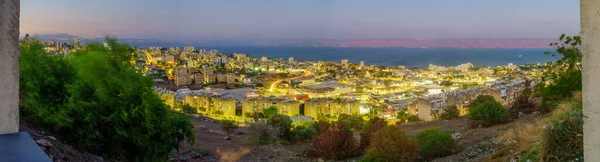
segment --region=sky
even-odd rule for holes
[[[53,34],[65,33],[85,37],[102,37],[108,35],[126,38],[182,39],[353,39],[376,38],[416,38],[439,39],[466,38],[557,38],[560,34],[579,35],[579,1],[575,0],[378,0],[374,1],[356,0],[174,0],[21,0],[20,35]]]

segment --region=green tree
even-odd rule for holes
[[[357,115],[352,115],[342,114],[338,117],[338,121],[342,122],[345,128],[349,130],[358,130],[363,129],[366,123],[361,115],[355,114]]]
[[[292,125],[292,121],[289,116],[281,114],[275,114],[268,119],[267,123],[272,126],[273,126],[273,128],[277,129],[279,133],[279,137],[289,141],[290,139]]]
[[[459,115],[459,111],[456,105],[450,105],[444,109],[444,111],[440,116],[441,120],[442,119],[448,120],[457,118]]]
[[[476,107],[481,104],[488,102],[496,102],[496,101],[492,96],[488,95],[480,95],[478,96],[477,96],[475,100],[471,101],[470,106],[471,107]]]
[[[270,118],[276,114],[278,113],[278,109],[274,106],[272,106],[268,108],[263,111],[263,114],[265,118]]]
[[[542,104],[543,112],[549,112],[549,109],[557,105],[556,101],[572,96],[574,92],[582,90],[582,83],[581,64],[583,56],[581,52],[581,39],[578,35],[573,37],[562,34],[560,37],[560,43],[558,42],[551,43],[550,45],[556,48],[555,53],[546,52],[547,55],[555,56],[559,55],[562,56],[559,60],[551,64],[543,75],[540,92],[542,95]]]
[[[391,126],[386,126],[373,134],[371,138],[369,150],[368,150],[366,155],[364,156],[365,160],[378,161],[412,161],[418,157],[419,144],[417,139],[409,136],[403,131],[399,129],[395,128]]]
[[[482,121],[485,126],[490,126],[507,122],[509,118],[507,113],[501,103],[494,101],[488,101],[490,102],[485,102],[481,104],[479,104],[475,107],[471,109],[469,115],[469,119],[475,121]]]
[[[429,158],[435,158],[444,156],[452,153],[452,150],[454,146],[454,140],[451,134],[447,132],[443,131],[438,128],[429,128],[419,132],[414,136],[419,140],[420,148],[420,152],[424,157]]]
[[[115,158],[123,158],[134,161],[147,161],[166,160],[172,149],[177,148],[179,143],[186,139],[193,143],[194,139],[192,131],[193,126],[188,118],[169,112],[167,107],[160,99],[151,88],[153,84],[151,78],[140,75],[129,62],[132,52],[128,46],[117,43],[115,39],[107,38],[109,49],[100,44],[88,44],[80,50],[65,58],[48,58],[37,40],[21,44],[21,64],[24,68],[20,70],[21,81],[24,88],[22,92],[24,115],[30,115],[29,119],[40,119],[35,121],[54,129],[57,133],[66,137],[67,141],[87,150]],[[43,94],[49,90],[55,91],[48,94]],[[40,64],[47,68],[35,67]],[[48,78],[39,78],[43,76]]]
[[[197,114],[197,109],[196,109],[192,107],[188,104],[184,104],[181,109],[182,109],[182,112],[186,114]]]

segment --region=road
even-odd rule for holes
[[[280,79],[281,80],[278,80],[272,83],[270,87],[269,92],[273,92],[274,87],[276,87],[283,81],[288,79]],[[291,80],[293,80],[301,78],[309,77],[309,76],[313,74],[309,71],[305,71],[306,73],[305,75],[291,78],[288,78]]]

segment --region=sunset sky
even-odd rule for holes
[[[579,32],[579,1],[571,0],[379,0],[375,1],[353,0],[223,0],[216,1],[202,0],[179,0],[175,1],[155,0],[23,0],[21,6],[21,34],[52,34],[65,33],[86,37],[100,37],[108,34],[121,37],[135,38],[182,39],[347,39],[370,38],[555,38],[562,33],[576,36]]]

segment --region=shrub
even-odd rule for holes
[[[252,134],[248,137],[248,141],[252,143],[264,144],[268,144],[274,141],[277,137],[278,133],[277,129],[273,129],[270,125],[262,121],[258,121],[254,123],[249,126],[251,133]]]
[[[278,136],[286,140],[290,140],[291,129],[292,127],[292,122],[289,116],[281,114],[276,114],[269,118],[270,119],[266,122],[274,128],[278,130]]]
[[[194,138],[192,130],[193,126],[189,118],[168,112],[168,108],[155,93],[152,89],[153,83],[150,77],[143,76],[128,62],[132,52],[129,47],[119,44],[114,39],[106,38],[110,48],[106,48],[100,44],[89,44],[82,50],[74,52],[71,56],[61,58],[45,53],[41,44],[35,41],[21,44],[20,75],[20,83],[24,114],[32,116],[24,118],[33,120],[41,125],[53,128],[55,132],[67,138],[67,142],[73,144],[77,147],[118,159],[123,158],[133,161],[158,161],[166,160],[172,149],[177,148],[179,143],[186,139],[193,143]]]
[[[478,96],[477,96],[475,100],[471,101],[470,106],[471,107],[476,107],[481,104],[488,102],[496,102],[496,101],[492,96],[488,95],[480,95]]]
[[[451,134],[447,132],[443,131],[438,128],[432,128],[426,129],[421,131],[416,134],[416,138],[419,140],[420,148],[420,152],[423,157],[430,158],[436,158],[451,154],[454,146],[454,140]]]
[[[508,115],[503,107],[499,102],[494,101],[492,102],[485,102],[481,104],[479,104],[475,107],[471,109],[469,115],[469,119],[475,121],[479,121],[483,122],[482,124],[486,126],[490,126],[507,122],[509,118],[508,119]]]
[[[401,130],[390,126],[387,126],[374,133],[371,139],[370,147],[365,156],[365,160],[374,161],[412,161],[418,157],[419,144],[417,140],[405,134],[405,132]]]
[[[199,154],[203,156],[207,156],[210,155],[210,149],[203,147],[195,147],[194,150],[195,151],[199,153]]]
[[[535,105],[529,98],[529,96],[527,95],[521,94],[523,95],[519,95],[514,102],[509,110],[511,119],[512,118],[518,118],[519,116],[519,112],[528,113],[532,113],[530,112],[534,110]]]
[[[448,120],[457,118],[459,115],[459,111],[456,105],[450,105],[444,109],[444,111],[440,116],[441,119]]]
[[[400,122],[405,123],[411,122],[415,121],[415,116],[417,120],[418,118],[419,120],[418,116],[409,114],[410,113],[406,110],[402,110],[398,112],[396,117]]]
[[[290,141],[298,143],[303,142],[304,142],[311,139],[316,133],[317,131],[317,127],[314,126],[314,124],[301,124],[294,126],[291,131],[291,139]]]
[[[188,114],[197,114],[197,110],[189,105],[190,104],[186,104],[182,106],[182,109],[183,113]]]
[[[370,142],[372,134],[376,132],[382,128],[386,126],[387,126],[387,122],[383,119],[378,119],[375,123],[365,130],[360,134],[361,138],[360,139],[360,145],[361,149],[366,149],[370,144]]]
[[[330,124],[321,121],[317,134],[311,140],[311,145],[306,149],[306,153],[308,156],[321,158],[328,159],[333,159],[338,160],[357,156],[361,153],[361,149],[352,135],[352,131],[345,130],[343,124],[340,122],[334,122]]]
[[[228,136],[234,131],[239,128],[237,127],[239,126],[235,125],[235,121],[231,120],[222,120],[221,123],[221,127],[224,132],[225,130],[226,135]]]
[[[365,122],[362,116],[360,115],[351,115],[343,114],[339,116],[338,121],[342,122],[346,129],[353,130],[359,130],[364,128]]]
[[[267,119],[272,117],[273,116],[278,113],[278,111],[276,107],[272,106],[268,108],[263,110],[263,114],[266,119],[267,117]]]
[[[576,159],[583,159],[583,116],[581,102],[580,100],[579,103],[574,104],[574,109],[559,117],[558,119],[551,122],[551,129],[546,129],[542,139],[544,146],[542,152],[544,161],[572,161]]]

